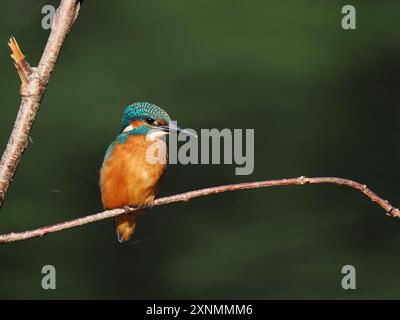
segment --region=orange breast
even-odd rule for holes
[[[103,205],[107,209],[121,207],[129,205],[138,206],[144,206],[149,197],[157,195],[161,180],[166,168],[166,163],[167,155],[165,142],[159,140],[156,142],[146,141],[146,137],[142,135],[130,135],[125,143],[116,144],[108,157],[103,164],[100,175],[100,183]],[[156,151],[158,159],[164,159],[163,163],[148,162],[148,154],[149,147]],[[155,149],[155,143],[159,143]]]

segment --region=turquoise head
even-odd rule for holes
[[[166,131],[166,129],[169,125],[171,121],[170,117],[164,110],[157,106],[153,104],[146,102],[137,102],[125,108],[123,112],[122,121],[122,132],[128,132],[134,129],[142,134],[147,134],[150,130],[159,128],[161,130]]]
[[[161,108],[148,102],[137,102],[125,108],[122,117],[122,128],[120,133],[109,147],[106,153],[105,159],[107,159],[115,145],[118,144],[125,143],[130,135],[146,135],[150,134],[156,137],[166,135],[172,132],[177,134],[181,132],[186,135],[196,136],[192,132],[182,129],[172,122],[170,116]]]

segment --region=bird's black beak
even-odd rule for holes
[[[189,130],[183,129],[176,125],[176,124],[172,122],[167,126],[163,126],[159,128],[165,132],[171,133],[175,133],[177,134],[182,133],[189,136],[193,136],[193,137],[197,138],[197,135]]]

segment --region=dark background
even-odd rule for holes
[[[252,176],[234,176],[234,165],[173,165],[168,168],[161,196],[219,184],[299,176],[340,176],[365,183],[395,205],[399,205],[399,113],[400,1],[351,1],[357,10],[357,31],[344,31],[341,27],[341,9],[348,1],[318,1],[292,0],[274,1],[192,0],[100,1],[86,0],[83,5],[78,19],[65,43],[32,132],[32,138],[0,214],[0,233],[25,230],[87,215],[102,210],[97,177],[105,150],[120,128],[121,110],[134,101],[150,101],[163,107],[182,125],[193,128],[255,128],[255,170]],[[125,245],[118,244],[110,220],[32,240],[0,246],[0,298],[210,298],[397,298],[400,284],[399,268],[400,224],[361,194],[344,187],[321,185],[242,191],[159,207],[141,219],[133,240]],[[0,146],[4,149],[19,106],[19,78],[9,57],[8,36],[15,35],[31,64],[37,65],[49,32],[41,28],[41,5],[59,1],[10,1],[0,0]],[[41,267],[47,264],[55,265],[57,272],[57,290],[47,292],[41,288]],[[357,272],[357,290],[347,292],[341,288],[341,267],[347,264],[355,265]]]

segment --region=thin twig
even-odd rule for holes
[[[80,4],[77,0],[62,0],[55,14],[51,32],[41,59],[37,68],[31,67],[20,49],[18,44],[14,37],[9,39],[9,46],[12,52],[11,56],[16,67],[22,83],[20,91],[22,99],[17,117],[7,145],[0,162],[0,208],[5,198],[7,191],[11,183],[23,154],[28,145],[29,135],[39,107],[45,92],[61,48],[66,37],[79,12]]]
[[[396,217],[400,217],[400,210],[394,207],[387,201],[378,196],[365,185],[346,179],[331,177],[324,177],[308,178],[303,176],[296,178],[264,181],[226,185],[202,189],[165,197],[155,200],[154,206],[158,206],[176,202],[187,201],[193,198],[230,191],[270,187],[296,185],[315,184],[333,184],[350,187],[359,191],[366,195],[372,201],[384,209],[389,216]],[[0,235],[0,244],[9,243],[37,237],[41,237],[47,234],[77,227],[87,224],[118,216],[130,212],[137,210],[137,208],[117,208],[119,209],[108,210],[95,214],[65,222],[28,231],[23,232]]]
[[[9,40],[8,45],[11,51],[12,51],[11,58],[13,59],[14,63],[15,66],[20,77],[22,83],[22,87],[24,87],[28,84],[29,80],[30,77],[33,72],[33,70],[29,63],[26,59],[19,46],[15,38],[11,37]]]

